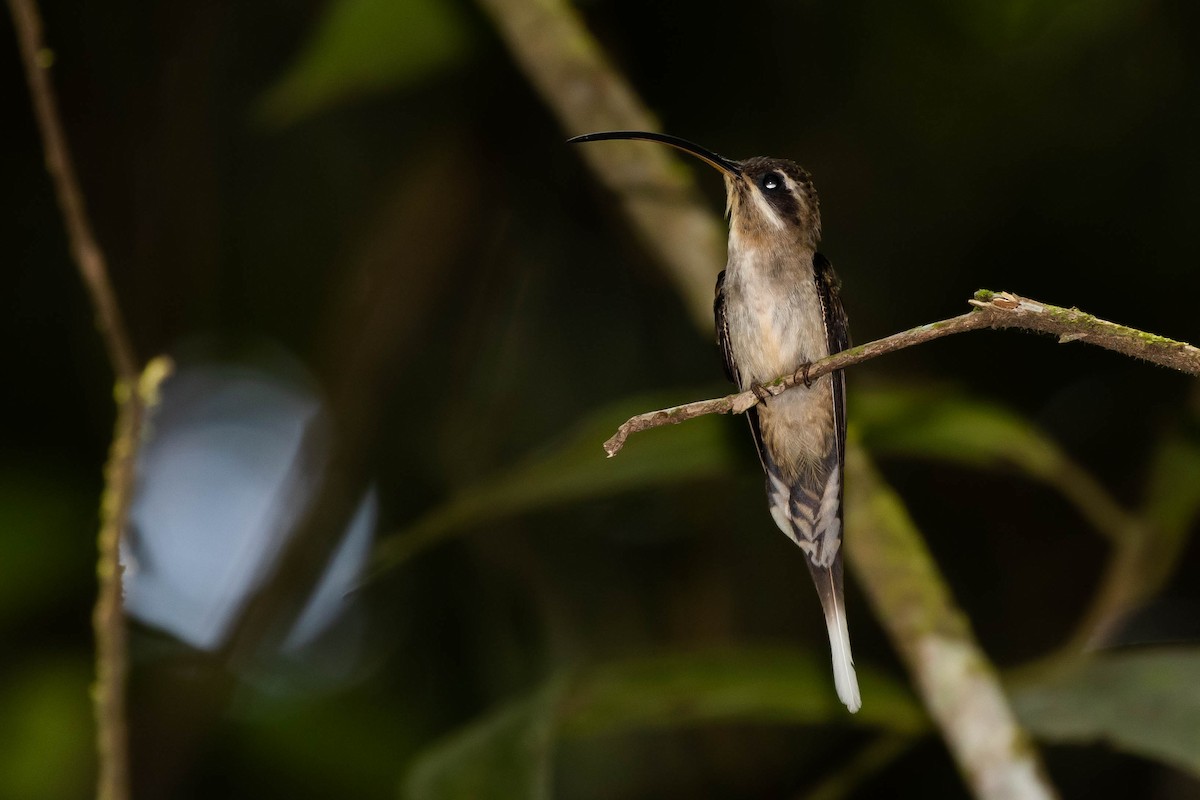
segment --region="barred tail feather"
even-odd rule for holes
[[[851,650],[843,594],[841,561],[839,557],[832,566],[818,567],[810,563],[810,571],[820,599],[826,620],[831,650],[835,687],[840,699],[852,714],[861,708],[861,698]]]
[[[825,615],[830,643],[835,684],[838,696],[851,713],[857,712],[862,705],[850,644],[844,601],[841,544],[841,467],[836,461],[817,473],[802,476],[793,484],[767,459],[768,497],[771,514],[778,527],[796,543],[803,551]]]

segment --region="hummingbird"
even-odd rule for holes
[[[851,713],[859,711],[861,699],[850,646],[843,591],[842,526],[845,435],[845,376],[838,370],[771,397],[762,386],[850,346],[847,319],[841,302],[839,282],[829,261],[817,249],[821,234],[819,200],[809,173],[791,160],[758,156],[735,162],[679,137],[645,131],[607,131],[573,137],[569,143],[609,140],[643,140],[670,145],[699,159],[724,174],[729,224],[728,263],[716,280],[714,310],[716,333],[727,375],[741,391],[754,390],[761,402],[746,413],[765,476],[769,511],[777,527],[803,551],[823,609],[830,642],[836,692]]]

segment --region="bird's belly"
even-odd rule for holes
[[[778,396],[766,399],[759,409],[760,431],[765,445],[775,466],[787,482],[795,482],[803,473],[818,474],[832,446],[833,426],[833,400],[829,375],[813,381],[812,387],[797,386]]]

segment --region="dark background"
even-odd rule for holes
[[[664,404],[725,393],[716,346],[693,327],[675,292],[564,139],[581,131],[560,130],[480,10],[465,2],[356,3],[408,54],[399,66],[333,81],[328,94],[296,66],[332,13],[323,3],[44,4],[64,120],[95,224],[140,357],[166,352],[202,333],[233,354],[247,342],[273,341],[304,360],[331,397],[367,393],[368,464],[381,500],[381,533],[400,531],[440,504],[558,440],[600,407],[650,391]],[[1192,2],[842,2],[643,3],[620,0],[579,5],[587,23],[668,130],[735,158],[761,154],[794,158],[811,170],[823,203],[824,250],[839,271],[856,342],[960,313],[977,287],[1008,290],[1186,341],[1198,341],[1195,211],[1200,208],[1200,9]],[[752,451],[739,421],[719,421],[732,455],[721,474],[600,496],[473,524],[369,586],[370,638],[352,676],[308,690],[260,693],[208,660],[143,630],[135,640],[135,761],[169,797],[389,797],[420,750],[571,665],[698,645],[797,644],[824,656],[824,632],[802,563],[770,524]],[[0,97],[7,143],[0,151],[7,407],[0,461],[0,796],[79,797],[94,780],[88,695],[97,504],[112,422],[111,373],[61,227],[7,16],[0,24]],[[902,494],[988,654],[1003,668],[1046,654],[1070,633],[1099,579],[1107,546],[1059,495],[1015,471],[879,454],[884,474]],[[1108,352],[1016,332],[956,336],[855,367],[850,390],[913,386],[986,398],[1029,419],[1130,508],[1141,504],[1156,449],[1196,434],[1194,381]],[[735,723],[604,738],[596,749],[573,742],[555,772],[559,797],[771,797],[801,794],[867,739],[854,728]],[[1198,796],[1200,784],[1168,767],[1098,745],[1047,747],[1049,771],[1066,796]],[[862,797],[965,793],[940,740],[929,736],[861,787]],[[1200,553],[1193,544],[1129,641],[1190,640],[1198,634]],[[904,679],[904,672],[850,574],[848,592],[857,659]],[[706,171],[697,177],[718,213],[721,183]],[[345,364],[361,357],[372,365],[365,383]],[[288,74],[310,93],[278,89]]]

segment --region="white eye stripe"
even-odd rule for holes
[[[775,228],[780,230],[784,230],[786,226],[784,220],[780,218],[778,211],[775,209],[762,192],[758,191],[750,191],[750,200],[758,210],[758,215],[767,221]]]

